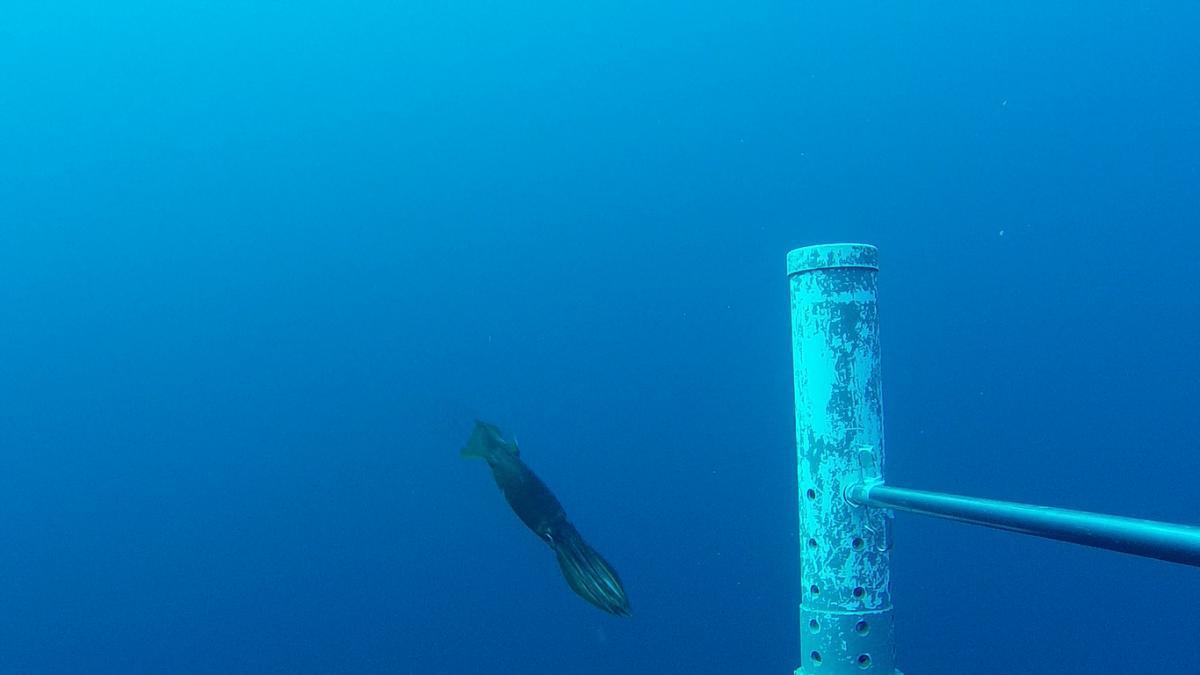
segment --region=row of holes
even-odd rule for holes
[[[861,537],[854,537],[851,542],[852,550],[859,551],[863,550],[865,543]],[[808,541],[808,545],[810,549],[816,551],[818,544],[815,538],[810,538]]]
[[[864,653],[857,656],[856,663],[860,669],[869,669],[871,665],[871,659],[869,654]],[[854,629],[856,633],[862,636],[866,636],[870,630],[869,622],[861,620],[855,624]],[[859,537],[854,537],[851,542],[852,550],[861,551],[864,547],[864,540]],[[813,619],[808,623],[811,633],[819,633],[821,627],[819,621]],[[813,664],[820,665],[822,661],[821,652],[813,650],[810,655]],[[856,586],[852,591],[854,598],[862,598],[865,593],[864,587]],[[813,488],[809,488],[806,493],[808,500],[815,500],[817,494]],[[817,549],[817,541],[811,537],[808,541],[808,545],[811,550]],[[820,594],[820,588],[815,584],[810,587],[811,594],[815,596]]]
[[[862,538],[858,537],[854,537],[851,542],[852,549],[860,552],[864,547],[864,542]],[[809,500],[815,500],[816,496],[816,491],[812,488],[807,488],[806,495]],[[808,543],[810,549],[816,549],[817,543],[815,539],[809,538]]]
[[[857,599],[862,598],[865,594],[865,589],[860,586],[856,586],[852,591],[853,596]],[[820,594],[820,589],[818,585],[814,584],[810,586],[810,595],[816,596]]]
[[[870,631],[870,627],[868,622],[864,620],[860,620],[854,625],[854,630],[858,635],[866,636]],[[811,619],[809,623],[810,631],[815,634],[820,632],[821,628],[819,621],[816,619]]]
[[[869,654],[863,653],[857,657],[856,662],[859,668],[865,670],[871,668],[871,658]],[[820,652],[815,650],[811,652],[810,657],[815,665],[820,665],[822,662],[822,658]]]

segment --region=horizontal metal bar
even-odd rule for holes
[[[1200,567],[1200,527],[1131,518],[1088,512],[916,490],[880,484],[870,485],[858,484],[846,489],[846,496],[852,503],[928,515],[1131,554]]]

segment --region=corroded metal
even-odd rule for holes
[[[801,248],[790,252],[787,259],[791,301],[799,494],[802,598],[799,616],[803,665],[796,673],[895,673],[893,613],[889,579],[890,522],[887,511],[856,506],[845,500],[844,491],[854,485],[882,480],[883,444],[880,354],[876,283],[878,266],[876,248],[860,244],[834,244]]]

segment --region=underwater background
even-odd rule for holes
[[[799,664],[797,510],[786,253],[797,246],[850,240],[878,245],[888,480],[899,485],[1199,524],[1200,270],[1200,5],[1184,2],[426,2],[8,2],[0,6],[0,673],[789,673]],[[1200,577],[1194,569],[899,513],[892,561],[899,663],[906,673],[1200,673]],[[570,593],[550,553],[510,512],[483,465],[457,456],[478,417],[519,438],[523,458],[552,487],[583,534],[620,572],[634,609],[630,619],[607,616]]]

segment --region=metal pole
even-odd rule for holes
[[[1200,527],[1189,526],[1088,512],[923,491],[878,484],[857,484],[849,487],[846,493],[847,499],[858,504],[918,513],[1152,558],[1200,567]]]
[[[800,608],[802,665],[795,673],[834,675],[869,672],[891,675],[895,670],[893,613],[889,579],[890,524],[885,510],[857,508],[845,500],[844,491],[853,485],[882,480],[883,444],[879,338],[876,289],[877,255],[875,247],[859,244],[833,244],[794,249],[787,256],[791,302],[800,523],[802,601]]]

